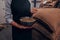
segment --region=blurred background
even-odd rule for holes
[[[11,25],[7,25],[5,21],[5,2],[6,0],[0,0],[0,26],[2,27],[0,28],[0,40],[12,40],[12,28],[11,28]],[[47,0],[47,2],[45,0],[29,0],[31,2],[31,8],[36,7],[36,8],[54,8],[54,7],[60,9],[60,3],[58,4],[57,3],[58,3],[57,0],[54,0],[52,1],[52,0]],[[60,40],[59,38],[58,40]],[[60,38],[60,37],[59,37]]]

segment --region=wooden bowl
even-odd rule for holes
[[[20,23],[23,25],[28,26],[32,26],[36,21],[34,18],[30,17],[23,17],[20,19]]]

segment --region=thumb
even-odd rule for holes
[[[37,16],[36,15],[36,13],[31,16],[33,17]]]

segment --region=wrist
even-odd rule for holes
[[[14,21],[13,22],[12,20],[11,25],[17,27],[18,28],[22,28],[22,25],[19,24]]]

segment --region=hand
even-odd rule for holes
[[[36,17],[38,15],[39,11],[38,10],[36,14],[35,12],[32,16],[32,17]]]
[[[29,29],[33,27],[24,26],[19,24],[14,21],[13,22],[12,20],[11,25],[21,29]]]
[[[37,13],[38,9],[37,11],[37,8],[32,8],[31,11],[31,13],[34,13],[32,14]]]
[[[19,28],[22,29],[28,29],[32,28],[32,27],[20,25]]]

